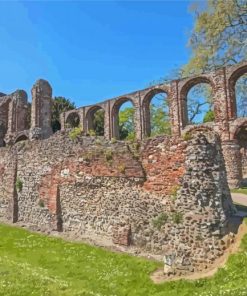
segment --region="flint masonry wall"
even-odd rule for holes
[[[161,137],[145,142],[139,147],[130,147],[124,142],[111,143],[103,138],[82,137],[73,142],[67,134],[59,133],[45,140],[29,142],[29,141],[20,142],[9,148],[1,148],[0,153],[0,220],[7,220],[27,225],[35,230],[54,231],[62,231],[77,238],[88,237],[96,241],[99,237],[110,245],[123,245],[128,249],[130,245],[140,251],[147,251],[151,254],[165,255],[172,249],[176,256],[176,266],[183,272],[204,267],[221,255],[225,246],[220,240],[227,231],[227,224],[233,209],[227,184],[223,159],[221,153],[220,142],[217,137],[199,135],[189,142],[166,137]]]

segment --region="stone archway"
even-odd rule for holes
[[[86,129],[87,134],[94,134],[98,136],[104,136],[104,132],[105,128],[104,129],[105,123],[105,110],[100,106],[96,105],[96,106],[91,107],[88,111],[86,115],[86,123],[87,131]]]
[[[79,127],[80,123],[80,118],[78,112],[74,111],[72,112],[70,112],[67,117],[65,121],[65,124],[66,128],[72,128]]]
[[[188,100],[188,95],[191,90],[195,87],[202,84],[203,85],[207,85],[211,88],[212,94],[212,100],[214,103],[215,90],[215,86],[213,81],[209,78],[205,76],[199,76],[188,80],[182,87],[180,91],[181,114],[182,120],[182,124],[183,128],[187,125],[191,124],[189,117]],[[199,105],[195,107],[197,108],[201,105],[199,103]],[[214,112],[214,107],[213,110]]]
[[[131,98],[127,97],[122,97],[118,99],[117,99],[114,104],[112,108],[112,137],[117,139],[121,139],[120,129],[119,118],[119,112],[122,105],[128,102],[132,105],[133,111],[133,129],[135,134],[137,133],[137,129],[136,127],[137,123],[136,114],[136,108],[135,103]]]

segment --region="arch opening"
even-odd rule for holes
[[[238,129],[235,135],[235,139],[236,139],[240,148],[240,161],[241,165],[242,177],[243,178],[241,184],[245,186],[247,186],[247,122],[238,128]]]
[[[18,137],[17,138],[15,141],[15,143],[28,140],[28,137],[25,135],[21,135]]]
[[[87,123],[87,128],[89,135],[104,136],[105,115],[105,111],[102,107],[98,106],[94,106],[96,107],[92,107],[88,112],[86,117]]]
[[[133,103],[131,99],[127,98],[120,98],[115,104],[113,108],[113,137],[117,139],[124,140],[133,140],[136,138],[135,125],[135,108]]]
[[[200,81],[194,84],[189,88],[188,88],[187,92],[185,96],[185,124],[200,124],[214,121],[215,117],[213,101],[213,91],[212,87],[209,82],[205,80],[206,81]]]
[[[236,80],[235,89],[235,101],[236,117],[247,117],[247,73],[245,73]]]
[[[0,121],[0,147],[4,147],[5,145],[4,136],[5,138],[6,131],[6,127],[4,123],[5,122]]]
[[[143,112],[144,116],[143,121],[144,130],[144,134],[146,137],[159,135],[163,134],[170,135],[171,133],[171,124],[170,120],[169,111],[168,97],[165,91],[159,89],[155,89],[148,93],[144,99],[143,104]]]
[[[65,124],[66,124],[66,128],[72,128],[79,127],[80,123],[80,118],[78,113],[77,112],[74,112],[70,113],[67,117]]]

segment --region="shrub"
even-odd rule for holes
[[[113,137],[111,140],[111,144],[115,144],[117,142],[116,138]]]
[[[205,114],[205,115],[203,119],[203,123],[211,122],[214,121],[215,117],[214,111],[210,110]]]
[[[45,207],[44,201],[41,199],[39,199],[39,201],[38,205],[43,208]]]
[[[89,161],[93,159],[93,153],[91,152],[86,152],[86,153],[82,155],[83,160],[85,161]]]
[[[101,145],[102,143],[100,139],[98,138],[95,139],[95,144],[97,145]]]
[[[192,134],[190,132],[186,132],[183,136],[183,140],[186,141],[188,141],[192,139]]]
[[[162,226],[166,223],[168,219],[168,215],[166,213],[163,213],[159,214],[156,218],[155,217],[152,221],[153,226],[159,230],[160,230]]]
[[[178,189],[179,191],[180,187],[179,185],[176,185],[171,188],[170,196],[172,200],[175,200],[177,197]]]
[[[23,186],[23,182],[18,178],[16,180],[15,187],[16,185],[16,189],[18,192],[22,191]]]
[[[96,136],[96,132],[94,130],[90,129],[89,132],[89,136]]]
[[[182,223],[183,219],[183,214],[180,212],[176,212],[172,215],[172,219],[175,224],[179,224]]]
[[[105,151],[105,158],[107,162],[111,161],[113,158],[113,153],[111,149],[109,149]]]
[[[79,125],[79,127],[76,127],[72,129],[69,133],[69,136],[72,141],[76,140],[81,134],[82,133],[82,129]]]
[[[126,166],[123,164],[122,164],[118,166],[118,169],[120,173],[124,174],[125,172]]]

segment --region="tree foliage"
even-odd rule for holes
[[[98,110],[94,113],[93,126],[95,133],[98,136],[103,136],[104,134],[104,117],[105,113],[103,109],[99,109],[101,110]]]
[[[121,140],[125,139],[128,140],[133,140],[135,139],[135,135],[134,116],[134,108],[132,107],[128,107],[123,110],[120,110],[119,113],[119,135]]]
[[[59,96],[53,98],[52,115],[52,126],[53,132],[59,131],[61,127],[59,115],[63,112],[64,112],[75,109],[76,107],[74,103],[69,99],[64,97]]]
[[[195,123],[199,123],[204,121],[204,117],[209,111],[213,112],[213,100],[212,89],[209,84],[205,83],[201,83],[196,85],[191,89],[187,95],[187,101],[188,119],[188,123],[192,124]]]
[[[205,6],[205,2],[197,2],[192,6],[191,10],[195,18],[195,22],[193,31],[189,40],[189,45],[192,50],[192,56],[188,64],[184,67],[183,72],[184,75],[195,74],[205,71],[213,70],[218,67],[237,63],[247,58],[247,7],[246,0],[208,0]]]
[[[209,0],[206,2],[196,2],[191,6],[191,11],[194,15],[195,21],[193,31],[189,40],[189,45],[192,51],[192,56],[188,63],[182,70],[182,76],[188,76],[192,74],[197,74],[215,69],[219,67],[235,64],[247,59],[247,4],[246,0]],[[236,86],[236,99],[238,114],[238,116],[246,116],[247,112],[247,74],[240,79]],[[194,100],[191,104],[192,108],[194,105],[194,111],[202,112],[202,107],[200,102]],[[210,95],[208,92],[207,96],[209,105],[210,103]]]
[[[168,102],[164,93],[160,93],[155,96],[152,100],[150,104],[151,122],[151,136],[154,136],[164,134],[171,134],[171,127],[169,115],[169,109]]]

